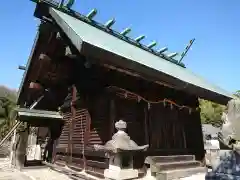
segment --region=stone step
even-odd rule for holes
[[[61,167],[67,166],[66,165],[66,163],[64,161],[58,160],[54,163],[57,165]]]
[[[174,162],[191,161],[195,161],[195,156],[193,155],[174,155],[170,156],[148,156],[146,159],[145,163],[149,164],[156,163],[167,163]]]
[[[189,168],[200,167],[201,163],[200,165],[200,162],[196,161],[178,161],[180,162],[176,162],[160,163],[156,163],[156,166],[155,164],[157,171],[157,172],[162,171],[169,170],[180,169]]]
[[[207,172],[207,168],[205,167],[193,167],[195,168],[180,169],[172,170],[162,171],[156,174],[156,179],[161,180],[170,180],[177,179],[190,176],[196,174],[201,173],[205,173]]]

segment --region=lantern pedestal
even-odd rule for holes
[[[101,150],[106,152],[109,158],[109,168],[104,171],[104,177],[107,179],[120,180],[124,180],[129,179],[138,178],[138,170],[133,168],[133,156],[135,152],[143,151],[147,149],[149,145],[139,146],[132,140],[130,138],[126,132],[125,131],[127,127],[126,122],[125,122],[121,120],[117,122],[116,121],[115,126],[118,131],[113,135],[112,140],[108,141],[104,146],[98,145],[94,146],[96,150]]]

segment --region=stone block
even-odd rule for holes
[[[133,179],[138,177],[138,170],[130,169],[121,169],[117,170],[107,169],[104,171],[104,177],[108,179],[120,180]]]

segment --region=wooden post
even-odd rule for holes
[[[89,143],[91,123],[91,116],[90,112],[92,107],[91,103],[91,99],[89,99],[89,95],[86,95],[85,93],[84,101],[86,102],[86,106],[88,110],[88,114],[86,122],[86,128],[83,135],[83,155],[82,153],[83,161],[83,166],[84,170],[86,169],[87,165],[87,160],[85,154],[86,148],[88,143]]]
[[[72,141],[73,136],[75,123],[76,109],[76,102],[77,90],[74,84],[72,87],[72,94],[71,109],[71,114],[72,114],[70,123],[69,124],[69,143],[68,145],[69,149],[68,153],[69,151],[69,159],[68,163],[72,163],[72,159],[73,145],[73,139]]]
[[[143,104],[145,105],[144,108],[144,116],[145,114],[144,120],[145,134],[145,143],[148,144],[149,144],[149,130],[148,132],[149,127],[148,123],[149,119],[148,107],[148,103],[147,105]]]
[[[25,123],[24,127],[22,127],[20,131],[17,132],[16,137],[16,150],[14,156],[15,163],[14,163],[17,168],[20,169],[24,166],[26,154],[26,151],[28,143],[28,128],[27,130],[26,125]]]
[[[15,148],[16,144],[16,132],[17,132],[15,128],[12,139],[11,140],[11,145],[10,160],[10,168],[13,164],[14,166],[14,160],[15,162],[14,156],[15,152],[13,152],[17,149]],[[15,119],[15,124],[17,122]]]
[[[116,120],[115,113],[115,102],[114,97],[113,99],[111,95],[110,104],[110,132],[109,136],[111,140],[112,135],[114,134],[115,126],[116,125],[114,125]]]

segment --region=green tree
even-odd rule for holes
[[[0,138],[1,138],[7,133],[14,123],[13,112],[14,107],[15,109],[16,103],[16,91],[12,90],[9,89],[3,86],[0,86]]]
[[[238,98],[240,98],[240,90],[236,91],[233,95]]]
[[[216,127],[218,127],[222,126],[223,122],[222,118],[222,114],[225,110],[226,108],[227,107],[210,101],[200,99],[199,102],[200,102],[201,114],[201,120],[203,124],[211,124]]]

